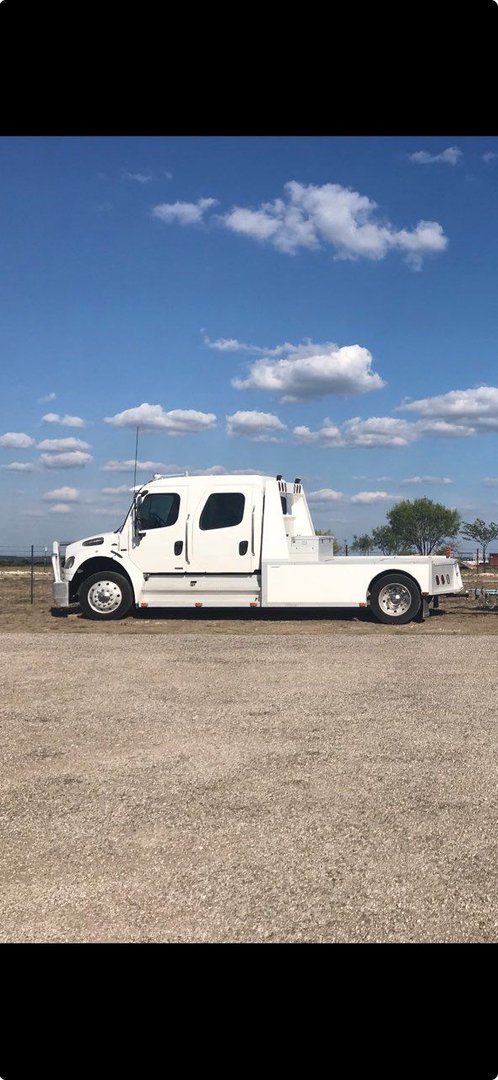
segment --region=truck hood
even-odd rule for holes
[[[112,548],[119,549],[119,534],[114,532],[98,532],[90,536],[74,542],[66,547],[65,555],[66,559],[70,556],[75,556],[84,552],[88,554],[92,553],[99,554],[105,551],[110,551]]]

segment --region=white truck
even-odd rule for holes
[[[300,479],[288,483],[281,476],[243,475],[156,476],[137,491],[122,527],[114,532],[101,533],[67,545],[63,560],[57,540],[53,544],[54,604],[65,609],[79,603],[85,617],[98,620],[122,619],[134,608],[212,607],[221,608],[369,608],[378,621],[395,625],[428,615],[431,604],[437,605],[441,595],[463,591],[457,560],[442,556],[334,556],[334,537],[316,535]]]

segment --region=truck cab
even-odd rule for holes
[[[58,541],[53,546],[54,601],[63,608],[79,602],[86,618],[106,620],[123,618],[134,608],[175,607],[371,607],[378,620],[388,622],[408,622],[440,594],[462,589],[457,561],[438,556],[374,557],[343,557],[334,555],[333,536],[317,537],[301,482],[255,474],[236,474],[229,476],[156,476],[137,491],[122,527],[114,533],[100,533],[67,546],[63,565]]]

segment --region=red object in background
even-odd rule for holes
[[[494,554],[489,554],[488,559],[490,567],[491,566],[498,566],[498,554],[496,553],[492,553]]]

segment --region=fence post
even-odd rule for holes
[[[35,546],[31,545],[31,559],[30,582],[30,603],[33,604],[33,598],[34,576],[34,547]]]

